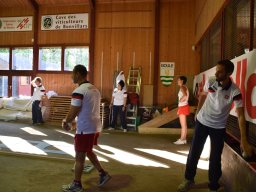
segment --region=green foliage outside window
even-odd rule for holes
[[[80,64],[81,64],[87,67],[88,70],[89,56],[89,48],[87,47],[74,47],[72,48],[70,47],[65,49],[65,53],[64,70],[67,71],[72,71],[75,65]]]
[[[39,70],[59,71],[61,70],[61,48],[57,47],[58,48],[54,47],[55,48],[40,48],[39,51]]]

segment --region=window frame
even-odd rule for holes
[[[90,60],[90,46],[87,44],[73,44],[65,45],[61,44],[47,45],[49,44],[45,45],[41,44],[42,45],[38,45],[38,47],[36,51],[35,50],[35,54],[37,54],[37,58],[38,58],[35,64],[34,63],[35,70],[34,68],[35,73],[39,73],[54,74],[69,74],[73,72],[71,71],[66,71],[64,70],[65,48],[68,47],[68,48],[71,47],[88,47],[89,51],[88,69],[87,67],[88,72],[89,72],[92,66],[91,67]],[[55,71],[39,70],[39,49],[45,47],[61,47],[61,70],[59,71]]]

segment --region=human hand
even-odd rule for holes
[[[197,119],[197,113],[195,113],[194,118],[195,123]]]
[[[62,123],[62,128],[67,131],[70,131],[71,129],[71,123],[67,123],[65,118],[64,120],[63,118]]]
[[[243,158],[247,159],[251,157],[252,157],[254,150],[253,152],[253,148],[247,141],[245,142],[241,142],[241,145],[240,146]]]

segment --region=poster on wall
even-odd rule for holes
[[[0,32],[17,31],[32,31],[32,21],[33,17],[31,16],[25,16],[21,17],[0,17]]]
[[[233,73],[231,76],[232,81],[237,84],[241,90],[244,101],[245,116],[246,120],[255,124],[256,124],[256,67],[255,63],[256,59],[256,50],[254,50],[250,52],[242,55],[231,60],[234,64],[235,68]],[[207,80],[215,75],[215,67],[212,68],[199,74],[195,76],[194,81],[194,97],[198,97],[200,92],[203,90],[203,87],[206,81]],[[235,108],[233,107],[231,111],[230,112],[231,115],[236,116]]]
[[[160,77],[161,81],[164,86],[170,86],[174,78],[174,69],[175,63],[173,62],[160,62]]]
[[[73,29],[71,30],[84,29],[88,29],[88,13],[84,13],[80,14],[71,14],[53,15],[45,15],[41,17],[41,30],[66,30]]]

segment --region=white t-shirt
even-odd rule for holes
[[[99,90],[93,85],[89,83],[83,83],[73,91],[72,95],[71,104],[73,106],[81,106],[81,109],[78,115],[77,124],[77,128],[76,132],[79,133],[84,132],[82,133],[88,134],[100,132],[102,128],[102,126],[100,118],[100,108],[101,96]]]
[[[34,87],[34,92],[32,98],[33,101],[37,100],[41,100],[41,98],[44,94],[45,96],[45,89],[43,85],[39,85],[39,86]]]
[[[126,90],[122,89],[124,90],[119,90],[116,88],[115,88],[112,95],[114,98],[113,105],[119,106],[124,105],[124,98],[127,98],[127,94]]]
[[[189,93],[189,91],[187,87],[185,85],[186,89],[186,93],[187,95],[185,100],[181,102],[180,100],[183,96],[183,91],[182,93],[181,89],[179,90],[178,95],[179,103],[178,104],[179,108],[180,106],[184,106],[188,105]]]
[[[239,88],[230,80],[230,84],[225,88],[222,88],[219,84],[215,79],[211,79],[205,83],[204,90],[204,92],[208,92],[206,99],[202,107],[197,116],[197,120],[203,124],[204,125],[209,127],[218,129],[225,128],[227,119],[229,115],[232,105],[233,101],[236,108],[240,107],[244,107],[243,106],[242,96]]]

